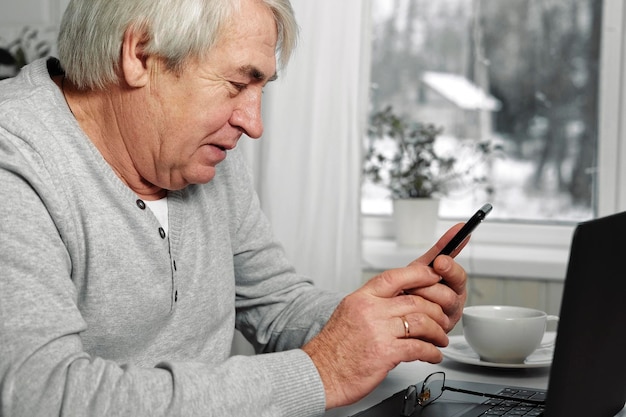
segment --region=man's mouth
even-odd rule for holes
[[[216,147],[221,150],[225,152],[234,149],[235,145],[230,145],[216,144],[212,144],[212,146]]]
[[[228,151],[232,150],[235,145],[211,143],[213,144],[207,144],[208,147],[213,149],[210,159],[212,159],[213,163],[218,163],[225,159]]]

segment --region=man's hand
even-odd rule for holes
[[[370,392],[386,377],[387,373],[401,362],[419,360],[435,363],[442,361],[442,355],[438,348],[446,346],[448,342],[447,332],[453,328],[460,318],[466,298],[466,272],[449,256],[438,256],[432,269],[427,266],[463,224],[458,224],[449,230],[429,251],[406,267],[386,271],[368,281],[364,286],[344,298],[320,333],[303,347],[315,363],[325,387],[327,409],[350,404],[359,400]]]

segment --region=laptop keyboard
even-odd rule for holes
[[[528,404],[513,400],[489,399],[483,403],[492,406],[481,415],[486,416],[524,416],[531,417],[542,416],[545,406],[541,405]],[[524,389],[519,389],[505,388],[497,394],[519,398],[545,401],[545,391],[539,391]]]

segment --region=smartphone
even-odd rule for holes
[[[450,255],[472,232],[482,221],[493,208],[490,203],[486,203],[471,217],[457,233],[429,264],[432,268],[434,261],[438,255]]]

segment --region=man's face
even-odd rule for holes
[[[261,102],[263,86],[275,77],[276,69],[275,51],[277,39],[277,32],[272,13],[254,0],[245,4],[226,34],[218,42],[207,58],[187,65],[182,74],[177,75],[164,70],[164,65],[152,57],[155,68],[149,87],[144,89],[145,105],[137,106],[133,119],[141,119],[145,121],[140,132],[135,131],[142,139],[130,138],[127,145],[134,166],[144,180],[159,187],[172,190],[184,188],[188,184],[205,183],[214,178],[216,165],[226,158],[227,150],[233,149],[243,133],[252,138],[259,138],[263,131],[261,116]]]

